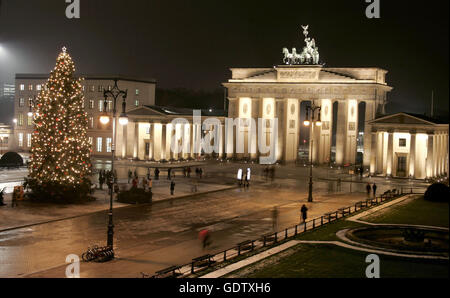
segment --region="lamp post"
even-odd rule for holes
[[[310,128],[310,137],[309,135],[310,147],[309,153],[310,157],[310,168],[309,183],[309,187],[308,202],[313,202],[313,197],[312,193],[313,187],[313,150],[314,146],[313,142],[314,142],[313,138],[315,125],[319,127],[322,125],[321,118],[321,106],[315,106],[315,104],[313,101],[312,106],[306,106],[306,120],[304,121],[304,125]],[[318,111],[318,117],[316,121],[315,115]]]
[[[111,168],[112,182],[110,192],[110,202],[109,219],[107,237],[107,245],[113,252],[113,239],[114,235],[113,214],[113,201],[114,169],[115,152],[116,132],[116,113],[117,111],[116,106],[118,97],[122,96],[123,100],[122,107],[122,112],[119,118],[119,123],[122,125],[128,125],[128,118],[126,114],[126,102],[127,94],[128,90],[123,91],[119,89],[117,83],[117,79],[114,80],[115,84],[111,90],[104,90],[104,107],[105,107],[103,115],[100,118],[100,122],[105,125],[109,124],[110,118],[107,113],[108,103],[108,97],[111,97],[113,100],[113,134],[111,148],[112,153]]]

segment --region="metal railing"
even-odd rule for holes
[[[141,272],[143,278],[182,278],[205,270],[236,258],[276,244],[287,240],[301,234],[318,228],[349,216],[359,211],[373,207],[403,196],[411,194],[423,194],[425,191],[418,192],[418,188],[409,189],[394,190],[390,190],[377,197],[360,201],[351,206],[341,208],[336,211],[324,214],[320,217],[304,222],[277,232],[267,234],[255,240],[250,240],[240,243],[229,249],[224,250],[211,255],[210,254],[194,259],[190,263],[178,266],[173,266],[169,268],[162,270],[151,276]]]

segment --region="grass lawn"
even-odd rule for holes
[[[373,214],[361,219],[361,220],[377,223],[410,224],[417,225],[423,225],[445,227],[449,227],[449,203],[433,202],[426,201],[421,197],[419,196],[403,204],[395,205],[385,212],[381,211]]]
[[[229,277],[261,278],[365,278],[365,271],[368,265],[364,261],[369,253],[361,252],[326,244],[302,244],[291,249],[230,274]],[[375,213],[362,219],[370,222],[381,223],[425,225],[449,227],[449,203],[438,203],[425,201],[421,196],[403,203]],[[381,263],[381,278],[449,278],[449,263],[444,261],[429,261],[410,259],[379,255]],[[296,240],[337,241],[341,241],[336,237],[336,232],[348,228],[360,227],[365,225],[344,220],[340,220],[311,231],[296,236]]]
[[[295,252],[289,256],[282,258],[275,264],[263,267],[245,275],[246,278],[354,278],[365,278],[365,271],[368,265],[365,262],[365,258],[369,254],[338,247],[331,245],[323,245],[303,244],[295,248]],[[448,278],[449,269],[448,262],[426,262],[415,260],[389,257],[380,255],[380,268],[381,278]]]

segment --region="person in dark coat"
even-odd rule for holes
[[[306,205],[303,205],[300,211],[301,211],[301,215],[303,222],[306,222],[307,218],[308,207],[307,209]]]
[[[131,170],[129,170],[128,173],[128,183],[129,185],[133,177],[132,176],[133,174]]]
[[[171,181],[170,189],[172,197],[174,195],[175,187],[175,182],[173,181]]]
[[[378,186],[374,183],[372,187],[374,198],[376,198],[377,187]]]
[[[0,206],[6,206],[6,204],[4,202],[4,193],[5,189],[4,189],[0,191]]]
[[[366,188],[367,191],[367,195],[370,196],[371,191],[371,187],[369,183],[367,183]]]
[[[155,180],[159,180],[160,171],[157,167],[154,172],[155,176]]]

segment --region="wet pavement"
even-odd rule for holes
[[[278,205],[279,214],[277,225],[279,230],[299,223],[299,210],[302,204],[306,203],[307,193],[307,168],[287,167],[279,170],[274,183],[266,182],[261,174],[263,167],[253,165],[254,173],[252,185],[249,189],[240,188],[191,197],[179,200],[170,200],[157,204],[118,209],[114,211],[116,260],[105,264],[89,263],[81,263],[81,277],[140,277],[140,272],[151,274],[172,265],[188,263],[191,259],[207,253],[218,252],[245,240],[254,239],[273,230],[272,209]],[[80,255],[92,244],[105,245],[108,218],[105,211],[84,216],[0,233],[0,277],[65,277],[65,257],[70,254]],[[365,197],[365,181],[352,183],[352,193],[347,193],[350,189],[350,183],[342,182],[341,192],[336,192],[336,181],[316,180],[314,186],[314,203],[307,203],[310,218],[351,205]],[[238,168],[248,166],[234,164],[204,166],[208,183],[217,183],[232,180]],[[205,228],[212,231],[213,244],[208,251],[203,251],[198,240],[198,232]],[[380,193],[387,189],[411,185],[409,181],[385,181],[381,178],[378,184]],[[331,180],[338,172],[325,172],[318,168],[315,173]]]

